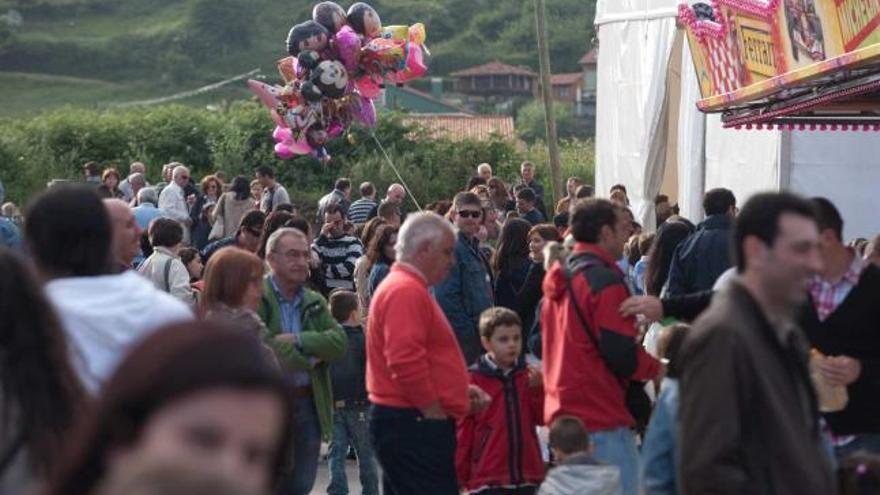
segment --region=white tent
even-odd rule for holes
[[[684,32],[676,28],[677,0],[599,0],[595,22],[599,38],[596,156],[596,189],[601,195],[618,183],[626,185],[636,217],[646,226],[653,226],[653,198],[662,191],[679,202],[683,215],[694,220],[702,219],[701,201],[704,191],[716,187],[731,188],[741,204],[756,191],[787,189],[808,196],[826,196],[836,204],[845,220],[845,238],[870,237],[880,232],[880,210],[874,200],[874,191],[880,188],[880,136],[874,132],[768,131],[723,129],[718,114],[704,115],[694,106],[700,95],[687,43],[682,41]]]

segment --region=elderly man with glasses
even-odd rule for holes
[[[277,230],[268,238],[266,260],[271,270],[264,283],[264,291],[259,313],[267,328],[267,343],[274,351],[292,391],[294,402],[294,424],[296,433],[293,444],[293,457],[296,461],[292,472],[285,477],[276,493],[280,495],[305,495],[311,492],[316,478],[321,441],[328,441],[332,430],[332,412],[333,404],[329,366],[333,362],[341,360],[347,352],[347,335],[332,316],[323,296],[304,287],[309,276],[310,245],[307,236],[297,229],[284,227]]]
[[[190,229],[192,222],[190,215],[190,208],[184,191],[190,180],[190,174],[189,169],[181,164],[177,163],[173,169],[171,182],[163,188],[160,194],[158,207],[166,212],[166,216],[180,223],[184,231],[183,244],[188,246],[191,242]]]

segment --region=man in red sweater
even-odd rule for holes
[[[400,231],[396,247],[397,261],[371,300],[367,335],[367,388],[372,405],[369,421],[370,437],[383,472],[383,493],[390,495],[430,494],[435,495],[458,495],[455,465],[456,435],[455,420],[488,406],[489,396],[477,386],[470,385],[464,359],[456,338],[443,312],[429,292],[428,288],[445,280],[454,260],[455,233],[450,223],[433,213],[422,213],[409,216]]]
[[[634,318],[622,316],[618,309],[629,294],[623,275],[615,262],[622,256],[624,244],[632,232],[632,224],[623,208],[603,199],[587,199],[577,204],[572,213],[571,232],[577,242],[569,259],[552,267],[543,281],[544,301],[541,314],[542,340],[545,375],[545,422],[550,425],[558,416],[569,415],[577,416],[586,426],[594,443],[597,460],[619,467],[625,495],[636,495],[638,488],[638,458],[632,426],[635,422],[626,405],[626,390],[631,380],[647,380],[656,377],[660,370],[660,363],[648,354],[636,340],[637,332]],[[578,266],[587,268],[572,272]]]

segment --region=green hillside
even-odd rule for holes
[[[290,26],[309,18],[313,1],[291,0],[0,0],[0,115],[26,115],[65,104],[103,109],[119,103],[176,94],[258,68],[271,79],[276,79],[275,61],[285,55],[284,40]],[[429,75],[441,76],[458,69],[494,60],[537,67],[532,0],[382,0],[370,2],[380,14],[384,24],[424,22],[428,29],[428,45],[432,53]],[[593,35],[592,22],[596,0],[547,0],[553,72],[578,71],[577,60],[584,54]],[[236,82],[223,89],[180,101],[197,105],[248,96],[244,83]],[[352,2],[340,2],[345,8]]]

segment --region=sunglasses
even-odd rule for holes
[[[472,210],[461,210],[456,213],[461,217],[464,218],[472,218],[476,219],[481,217],[482,215],[482,211]]]

